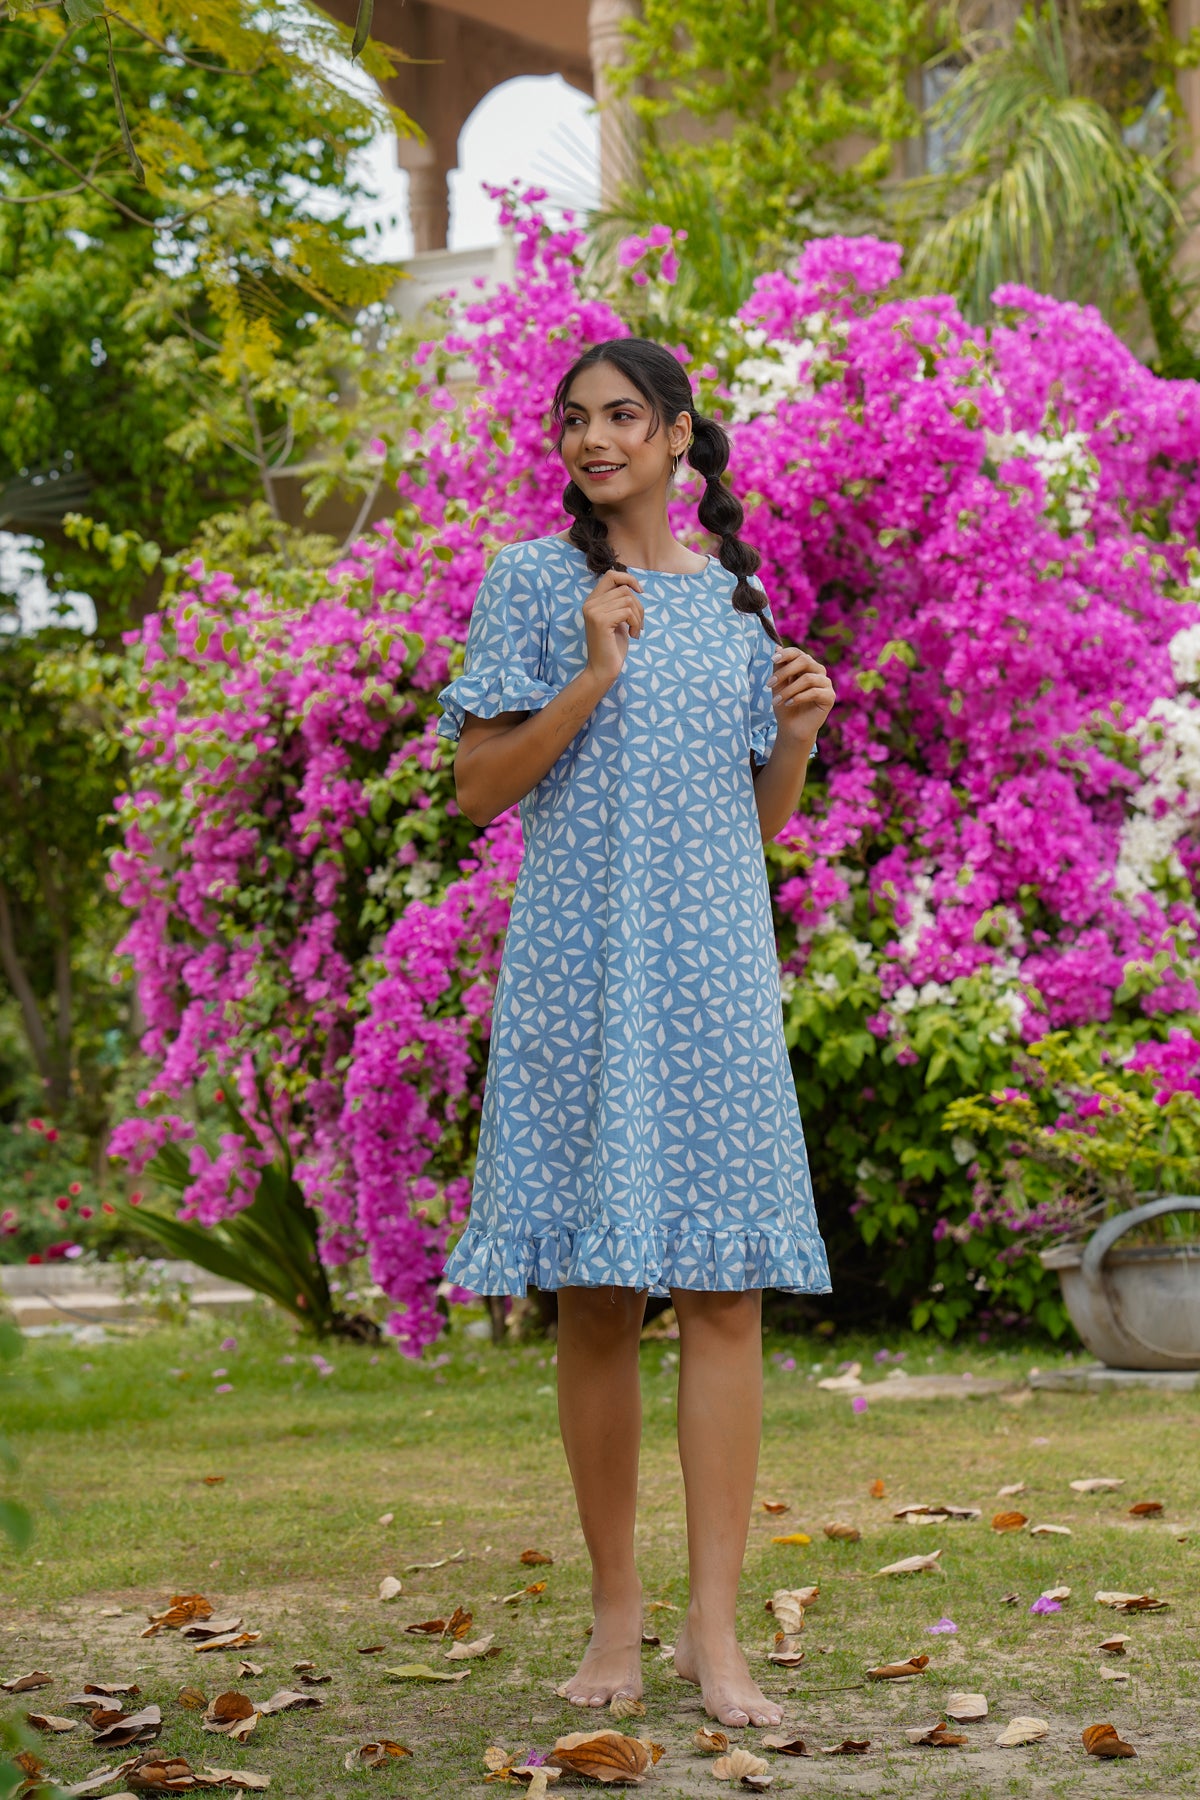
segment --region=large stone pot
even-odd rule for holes
[[[1058,1245],[1041,1254],[1042,1266],[1058,1271],[1067,1312],[1086,1348],[1108,1367],[1135,1370],[1200,1370],[1200,1242],[1115,1249],[1120,1237],[1154,1218],[1177,1212],[1200,1212],[1199,1196],[1165,1196],[1104,1222],[1084,1245]]]

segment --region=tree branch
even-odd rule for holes
[[[5,883],[0,878],[0,967],[18,1004],[27,1040],[39,1073],[48,1093],[53,1094],[56,1085],[54,1063],[48,1036],[33,987],[19,954],[9,896]]]

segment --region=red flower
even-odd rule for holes
[[[106,1201],[102,1203],[102,1210],[106,1213],[111,1215],[115,1213],[115,1207],[109,1202]]]
[[[64,1212],[70,1209],[71,1202],[67,1196],[58,1196],[55,1201],[55,1205],[57,1209]]]
[[[31,1131],[40,1132],[44,1130],[43,1121],[39,1118],[31,1118],[28,1122],[28,1127]]]
[[[78,1182],[74,1182],[69,1185],[68,1192],[71,1196],[78,1196],[82,1190],[82,1184]]]
[[[27,1263],[33,1265],[39,1265],[43,1263],[43,1257],[39,1254],[30,1254],[27,1258]]]

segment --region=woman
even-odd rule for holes
[[[728,1726],[779,1724],[782,1712],[755,1685],[736,1639],[735,1610],[761,1438],[761,1290],[829,1291],[784,1035],[763,845],[794,815],[817,734],[835,700],[825,669],[801,650],[782,646],[755,572],[760,558],[738,538],[744,511],[721,482],[730,444],[720,425],[696,412],[688,379],[670,351],[643,339],[596,345],[568,371],[554,398],[571,529],[499,552],[472,610],[463,675],[442,690],[439,735],[459,742],[454,772],[461,810],[482,826],[518,801],[526,846],[497,988],[471,1217],[446,1269],[451,1280],[484,1295],[558,1291],[558,1413],[593,1573],[594,1630],[580,1668],[559,1692],[581,1706],[641,1692],[642,1608],[633,1552],[640,1428],[639,1343],[647,1294],[670,1294],[681,1330],[678,1427],[687,1506],[690,1603],[674,1652],[677,1673],[700,1686],[708,1713]],[[673,537],[666,504],[681,457],[706,478],[698,519],[720,541],[718,558],[697,554]]]

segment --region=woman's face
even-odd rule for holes
[[[568,473],[595,507],[611,506],[668,484],[673,457],[682,450],[690,435],[691,417],[685,412],[668,428],[661,426],[649,437],[654,424],[653,409],[631,380],[610,363],[598,363],[582,371],[572,384],[564,409],[561,453]]]

